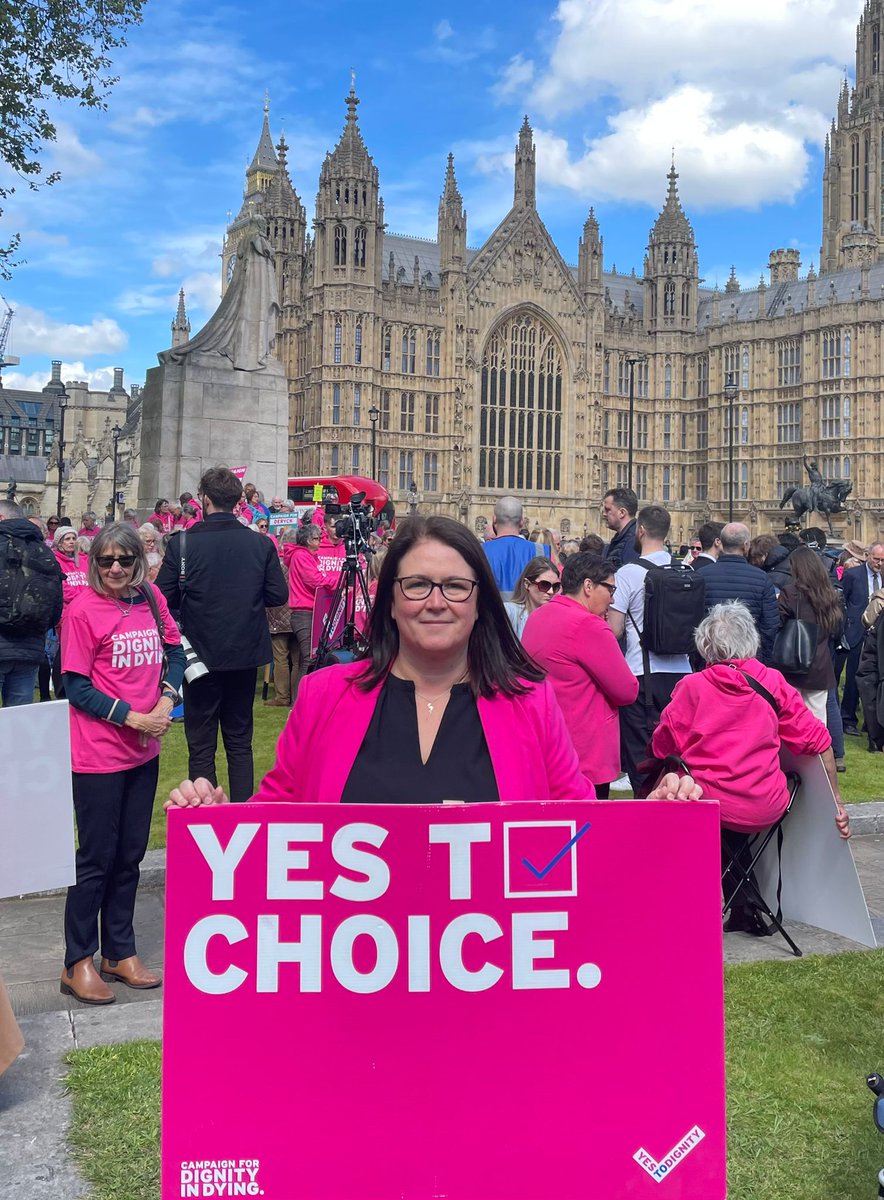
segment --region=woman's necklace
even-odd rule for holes
[[[468,671],[465,671],[460,678],[456,680],[443,691],[434,696],[428,696],[424,693],[418,690],[416,683],[412,680],[415,690],[415,697],[423,702],[430,713],[434,712],[436,703],[444,697],[449,696],[453,687],[465,681],[468,675]]]
[[[125,619],[131,613],[134,602],[134,595],[130,596],[128,601],[128,605],[121,605],[113,595],[108,595],[114,605],[123,616]]]

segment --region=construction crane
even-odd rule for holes
[[[2,370],[6,367],[19,365],[20,357],[13,355],[6,355],[6,349],[14,311],[4,297],[0,294],[0,301],[5,306],[6,312],[0,325],[0,387],[2,387]]]

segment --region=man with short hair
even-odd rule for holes
[[[252,746],[253,718],[257,667],[272,661],[272,649],[265,609],[288,603],[288,588],[272,541],[241,524],[233,513],[242,496],[242,484],[228,468],[217,467],[206,470],[199,484],[206,519],[171,537],[156,582],[174,614],[180,614],[182,631],[209,672],[184,684],[184,727],[189,748],[189,778],[204,777],[217,784],[215,757],[219,724],[228,762],[231,801],[246,802],[254,791]]]
[[[523,510],[521,502],[514,496],[504,496],[495,503],[493,523],[494,539],[483,543],[483,548],[503,599],[510,600],[517,581],[527,563],[538,554],[537,546],[521,536]]]
[[[140,526],[137,509],[129,508],[124,508],[123,521],[132,525],[137,530]]]
[[[637,767],[648,755],[648,744],[676,684],[691,668],[687,654],[659,655],[650,651],[647,656],[650,679],[645,676],[645,661],[640,636],[644,628],[645,584],[648,568],[638,562],[639,558],[658,566],[669,566],[673,560],[664,545],[671,525],[670,513],[660,506],[651,504],[638,512],[635,524],[639,551],[636,561],[624,564],[615,574],[615,595],[607,614],[609,623],[617,639],[626,635],[626,662],[640,684],[635,702],[620,708],[621,755],[634,791],[641,780]]]
[[[881,586],[884,569],[884,545],[879,543],[871,546],[865,563],[844,571],[841,580],[846,612],[844,638],[849,648],[846,660],[845,684],[841,704],[841,711],[844,733],[858,736],[857,706],[859,697],[856,682],[856,675],[863,643],[864,631],[862,617],[871,596]],[[840,663],[835,663],[839,681],[841,673]]]
[[[722,523],[710,521],[700,526],[697,532],[697,540],[700,546],[700,553],[694,556],[691,565],[696,571],[708,568],[718,560],[722,547],[720,537],[723,527]]]
[[[45,545],[42,530],[25,517],[22,508],[14,501],[0,500],[0,594],[4,608],[14,606],[13,597],[19,593],[19,584],[13,574],[22,572],[19,563],[24,563],[31,572],[37,564],[41,567],[39,593],[34,592],[32,583],[28,584],[32,603],[38,596],[42,613],[33,612],[27,625],[0,625],[0,697],[4,708],[33,703],[38,668],[45,659],[46,632],[58,623],[62,612],[62,572],[50,549]]]
[[[706,586],[705,599],[707,613],[714,605],[737,599],[748,607],[758,629],[761,641],[760,659],[770,665],[774,641],[780,626],[775,587],[766,573],[748,562],[747,556],[751,537],[748,529],[743,523],[733,522],[723,526],[720,537],[722,549],[717,562],[705,571],[704,578]]]
[[[631,488],[613,488],[606,493],[603,500],[603,518],[609,529],[614,532],[614,536],[605,548],[603,557],[611,562],[612,569],[617,570],[620,566],[637,561],[640,555],[636,542],[636,514],[639,506],[636,494]]]
[[[82,524],[78,532],[78,536],[84,536],[92,539],[97,535],[100,530],[100,526],[98,525],[96,515],[94,511],[88,510],[82,514]]]

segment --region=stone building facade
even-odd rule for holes
[[[68,515],[76,526],[83,512],[92,509],[102,521],[112,500],[115,452],[117,467],[117,490],[125,495],[116,512],[121,515],[124,505],[134,504],[137,493],[140,450],[140,388],[133,384],[129,393],[123,388],[123,369],[115,368],[113,386],[107,391],[93,390],[83,381],[61,381],[61,361],[52,361],[50,379],[39,393],[0,387],[0,496],[6,496],[10,485],[14,483],[15,498],[27,515],[50,516],[59,508],[58,478],[59,446],[62,436],[64,443],[60,515]],[[113,429],[119,429],[115,447]]]
[[[858,29],[855,88],[843,88],[825,150],[821,268],[802,275],[798,252],[780,248],[770,255],[770,279],[744,291],[733,275],[722,291],[702,286],[697,241],[679,198],[674,164],[660,215],[649,232],[642,276],[605,270],[602,231],[590,208],[571,266],[550,238],[535,205],[535,145],[526,117],[515,147],[513,205],[481,248],[467,245],[467,217],[451,157],[445,170],[435,241],[388,233],[377,168],[364,144],[351,87],[343,133],[322,164],[312,229],[290,179],[284,138],[274,148],[266,107],[259,145],[247,171],[244,204],[225,235],[222,285],[250,220],[260,216],[274,248],[281,309],[276,350],[289,378],[291,473],[373,473],[401,506],[413,481],[425,511],[446,512],[481,530],[497,497],[511,491],[524,498],[530,522],[577,532],[599,529],[599,505],[606,489],[628,482],[629,392],[634,393],[633,482],[641,500],[662,502],[673,511],[673,538],[682,541],[703,519],[726,518],[730,509],[756,533],[783,526],[779,500],[785,487],[804,482],[803,453],[816,458],[827,479],[853,479],[847,512],[836,518],[836,532],[868,541],[884,535],[881,386],[884,375],[884,74],[880,52],[883,0],[867,0]],[[371,461],[371,415],[375,415],[376,462]]]

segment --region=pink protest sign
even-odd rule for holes
[[[717,1200],[725,1196],[725,1134],[718,808],[713,804],[567,802],[551,804],[441,806],[255,805],[175,811],[169,819],[163,1092],[162,1198],[263,1196],[270,1200],[642,1200]]]

